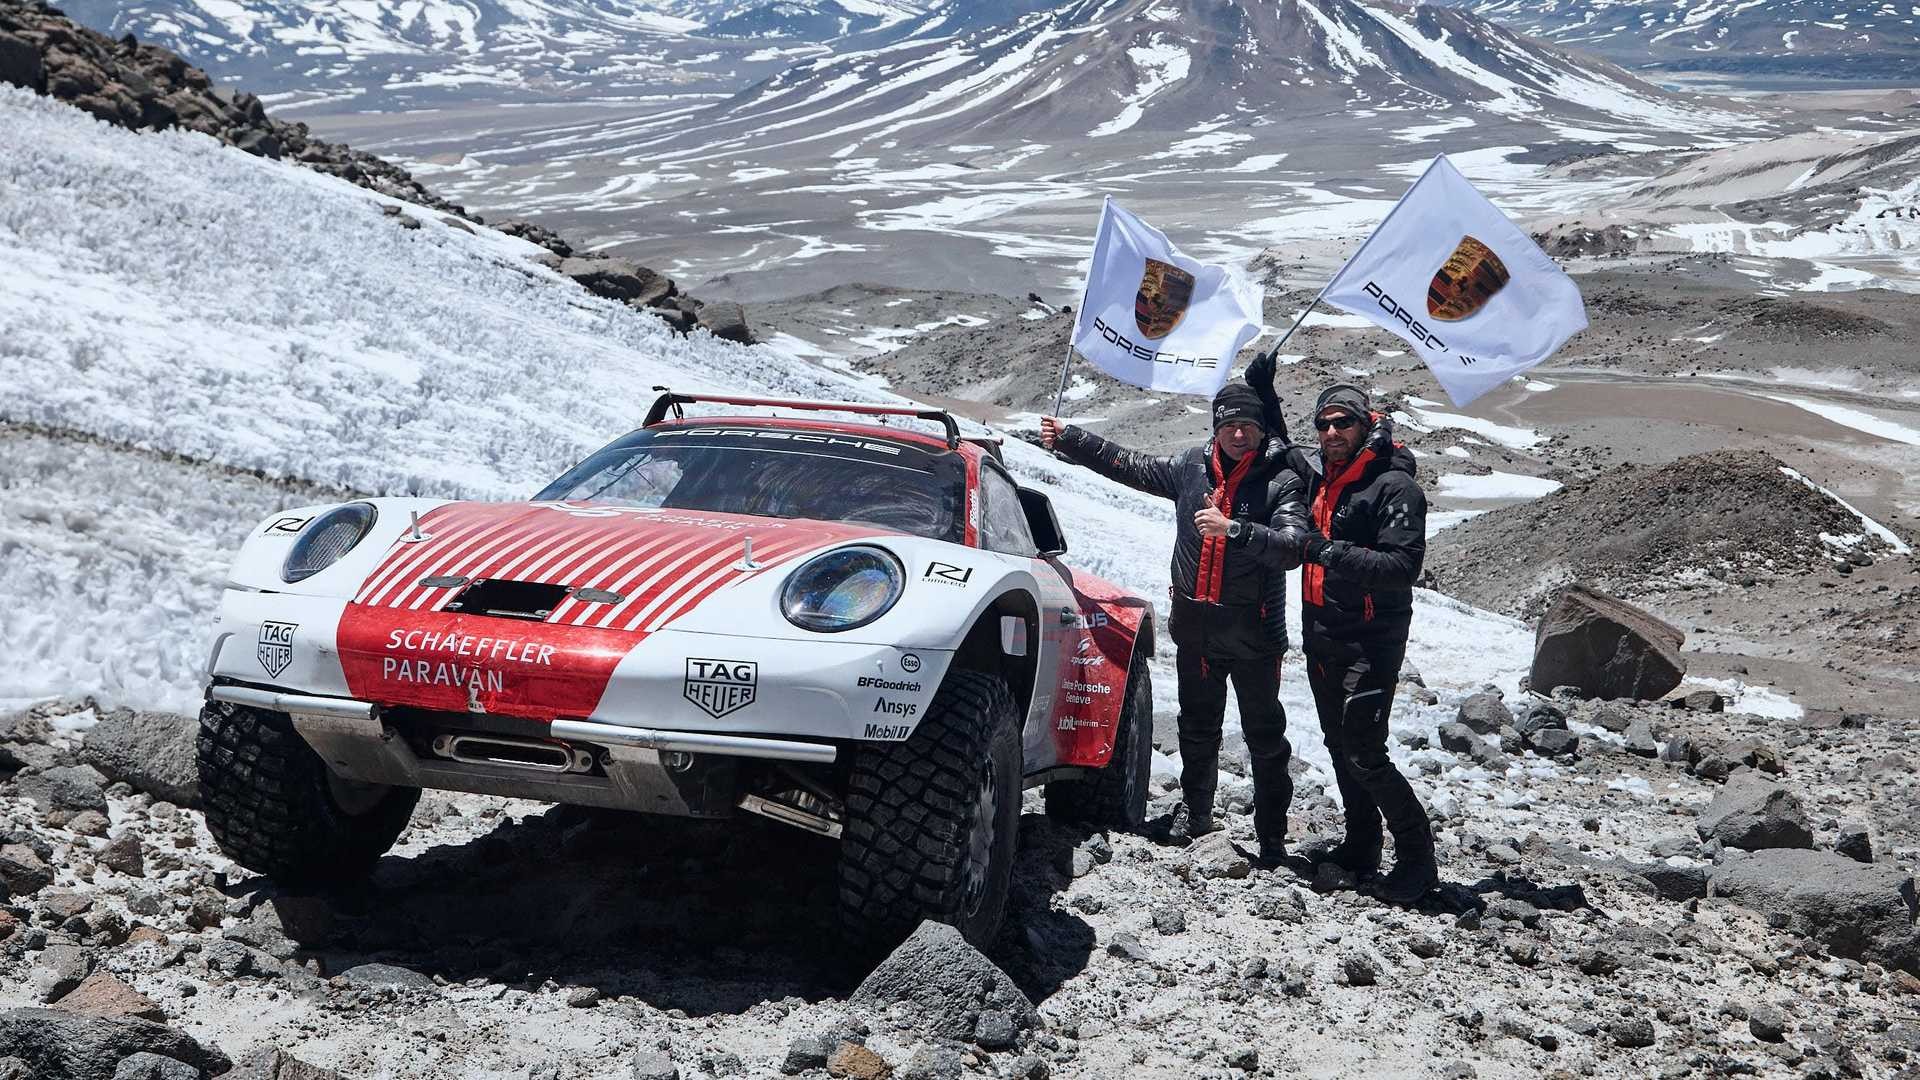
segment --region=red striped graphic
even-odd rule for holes
[[[699,512],[574,504],[456,503],[437,508],[420,519],[427,542],[394,544],[343,613],[337,639],[350,693],[364,700],[444,711],[481,711],[539,719],[591,716],[620,660],[650,634],[671,624],[720,591],[827,547],[880,533],[870,527]],[[455,575],[472,580],[509,580],[603,589],[623,594],[616,604],[589,603],[570,595],[542,622],[443,611],[464,588],[426,588],[419,582],[435,575]],[[746,538],[753,538],[756,570],[738,571]]]

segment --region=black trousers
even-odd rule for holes
[[[1405,647],[1403,641],[1356,644],[1327,644],[1307,650],[1307,667],[1318,716],[1345,808],[1347,837],[1376,845],[1382,841],[1382,824],[1394,834],[1397,850],[1403,853],[1422,848],[1431,850],[1433,839],[1426,812],[1413,789],[1387,755],[1388,721]]]
[[[1251,757],[1254,792],[1256,835],[1266,843],[1284,842],[1294,786],[1288,770],[1292,749],[1286,735],[1286,716],[1278,697],[1281,666],[1280,655],[1240,660],[1209,657],[1197,649],[1181,648],[1176,653],[1179,704],[1178,737],[1181,756],[1183,797],[1192,814],[1211,818],[1218,776],[1220,751],[1228,684],[1231,680],[1238,702],[1244,737]]]

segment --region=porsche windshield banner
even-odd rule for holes
[[[1214,395],[1227,380],[1238,351],[1262,332],[1260,290],[1238,272],[1185,257],[1162,234],[1110,200],[1105,201],[1087,285],[1074,330],[1073,347],[1107,374],[1137,386],[1165,392]]]
[[[1411,343],[1456,405],[1462,406],[1547,359],[1588,323],[1578,286],[1535,244],[1441,155],[1433,163],[1322,294],[1323,301],[1371,320]]]

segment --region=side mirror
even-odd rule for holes
[[[1039,491],[1025,488],[1017,488],[1018,495],[1040,557],[1049,558],[1064,554],[1067,549],[1066,541],[1048,497]]]

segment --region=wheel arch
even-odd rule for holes
[[[1037,688],[1040,635],[1039,604],[1035,593],[1017,584],[1011,584],[981,607],[956,650],[948,675],[957,670],[997,672],[1005,675],[1024,727],[1030,715]],[[1008,616],[1019,617],[1026,626],[1027,641],[1026,656],[1009,656],[1003,652],[1000,631],[1001,619]]]

